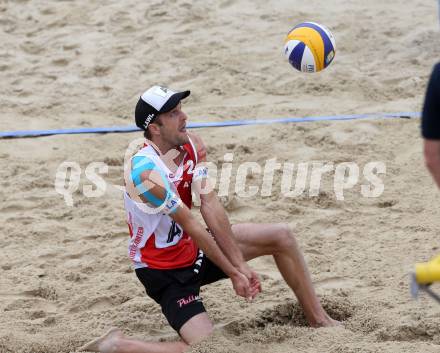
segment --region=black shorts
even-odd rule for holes
[[[202,286],[228,277],[225,273],[205,256],[200,250],[199,254],[195,262],[192,266],[180,269],[162,270],[146,268],[136,269],[136,275],[145,288],[147,295],[156,301],[161,307],[164,314],[172,328],[178,332],[187,321],[196,315],[206,311],[199,295],[201,285]]]

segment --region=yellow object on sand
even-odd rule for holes
[[[415,266],[415,276],[417,283],[422,284],[427,284],[435,282],[440,282],[440,254],[429,262],[421,263],[417,263]]]

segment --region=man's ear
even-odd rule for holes
[[[158,135],[160,134],[160,128],[158,124],[153,123],[149,125],[148,128],[151,136]]]

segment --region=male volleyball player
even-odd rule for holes
[[[440,63],[437,63],[434,68],[429,81],[424,104],[422,118],[422,134],[424,138],[424,148],[425,162],[437,185],[440,189]]]
[[[200,137],[186,131],[187,116],[182,110],[180,101],[189,95],[190,91],[178,92],[162,87],[154,86],[143,93],[136,106],[135,117],[137,126],[143,129],[148,142],[132,157],[126,180],[125,206],[130,232],[129,255],[134,264],[136,275],[145,288],[147,294],[159,304],[168,322],[181,338],[179,342],[145,342],[127,338],[117,329],[112,329],[102,337],[84,346],[81,350],[118,353],[123,352],[137,353],[182,352],[190,345],[200,341],[212,333],[213,326],[206,312],[199,294],[200,287],[221,279],[229,278],[237,295],[252,300],[261,290],[259,276],[245,262],[259,256],[272,254],[287,285],[292,289],[302,306],[309,324],[314,327],[331,326],[340,324],[328,316],[316,295],[305,263],[294,236],[286,224],[242,224],[230,225],[228,218],[214,191],[202,191],[207,185],[207,170],[201,163],[206,160],[206,148]],[[200,211],[209,231],[191,214],[191,192],[194,188],[199,190],[201,201]]]
[[[437,63],[434,67],[427,88],[422,115],[422,135],[424,139],[424,153],[426,165],[438,187],[440,188],[440,63]],[[414,276],[414,281],[417,281],[417,276]],[[430,261],[437,261],[437,257]],[[417,295],[418,287],[414,294]],[[431,296],[435,295],[429,292]]]

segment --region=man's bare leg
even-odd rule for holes
[[[303,309],[306,317],[310,325],[314,327],[331,326],[340,324],[340,322],[332,319],[322,307],[313,287],[312,281],[303,257],[300,251],[294,236],[288,226],[284,224],[252,224],[237,224],[232,226],[232,229],[245,259],[247,261],[263,255],[273,255],[278,268],[281,274],[288,285],[292,289]]]
[[[181,327],[180,334],[183,340],[175,342],[146,342],[125,337],[119,329],[115,328],[111,329],[105,334],[99,338],[88,343],[78,350],[82,351],[108,353],[181,353],[187,350],[188,346],[196,343],[207,337],[212,333],[213,327],[211,321],[206,313],[201,313],[192,318]]]

